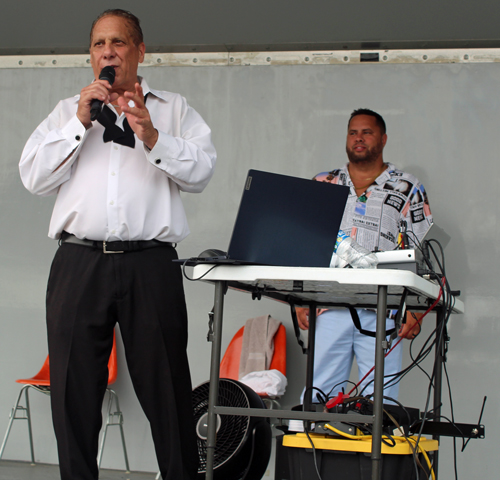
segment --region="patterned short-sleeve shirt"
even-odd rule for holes
[[[415,176],[397,169],[392,164],[388,163],[386,168],[365,191],[361,196],[357,197],[354,185],[349,175],[347,166],[328,172],[319,173],[314,180],[332,183],[351,187],[340,228],[358,243],[371,251],[377,250],[382,251],[394,250],[398,246],[400,229],[402,222],[406,222],[406,231],[412,246],[424,236],[432,222],[432,217],[426,192],[423,186]]]

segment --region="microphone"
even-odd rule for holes
[[[99,79],[108,81],[111,86],[115,79],[115,69],[111,66],[106,66],[100,71]],[[100,113],[102,109],[103,102],[94,98],[91,103],[91,107],[90,111],[91,115],[91,121],[96,120]]]

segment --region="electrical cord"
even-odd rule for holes
[[[389,435],[382,435],[382,441],[390,447],[394,447],[399,443],[408,443],[414,457],[421,468],[423,468],[418,459],[418,455],[419,453],[423,455],[433,479],[435,479],[435,475],[429,458],[426,451],[420,446],[418,444],[417,440],[413,437],[409,437],[405,436],[401,437],[393,437]],[[342,431],[326,423],[325,427],[340,436],[351,440],[366,441],[372,442],[372,435],[352,435]],[[392,444],[386,443],[389,439],[393,442]],[[418,469],[417,471],[417,479],[418,477]]]
[[[316,453],[316,449],[314,443],[309,434],[306,421],[304,421],[304,431],[311,445],[314,464],[318,480],[322,480],[322,478],[320,474],[317,462]]]
[[[312,386],[304,390],[304,396],[305,398],[306,393],[310,390],[314,391],[315,390],[318,392],[316,396],[320,404],[325,405],[327,400],[327,396],[322,390],[317,387]]]
[[[447,368],[444,362],[443,366],[447,383],[449,400],[450,401],[450,405],[451,419],[452,423],[456,428],[455,421],[453,402],[451,386]],[[455,479],[458,479],[457,454],[456,437],[453,437],[454,467]],[[462,439],[463,445],[465,443],[465,439],[462,434]]]
[[[339,387],[341,385],[346,384],[350,384],[354,386],[355,390],[355,396],[357,396],[358,385],[354,382],[350,380],[346,380],[348,381],[340,382],[338,383],[333,386],[325,397],[328,399],[332,398],[331,397],[331,395],[335,388]],[[344,393],[344,388],[342,388],[342,393]],[[352,389],[351,392],[353,391]]]
[[[433,330],[424,342],[418,354],[415,356],[413,352],[414,338],[410,342],[410,346],[409,350],[410,356],[412,363],[400,372],[390,375],[385,376],[388,377],[394,377],[390,381],[385,383],[384,388],[391,386],[399,381],[410,372],[413,368],[417,367],[425,374],[429,381],[432,381],[430,376],[420,365],[427,356],[433,351],[436,341],[434,337],[438,328],[434,328]]]
[[[426,315],[437,305],[442,295],[443,290],[441,288],[437,298],[434,302],[422,316],[420,319],[420,323]],[[402,336],[391,348],[384,356],[385,359],[399,344],[403,339]],[[375,368],[375,366],[373,366],[364,376],[358,383],[357,386],[358,386],[372,373]],[[368,383],[369,384],[365,386],[362,391],[370,384],[373,380],[372,381]],[[352,390],[349,392],[349,396],[351,394]]]
[[[188,262],[195,260],[195,258],[190,258],[192,259],[187,259],[183,262],[182,267],[182,271],[183,275],[187,280],[192,281],[198,281],[202,279],[207,275],[214,269],[218,266],[217,265],[213,265],[209,270],[199,277],[197,278],[193,278],[189,277],[186,271],[186,269]]]
[[[413,364],[408,368],[398,374],[392,375],[393,379],[386,383],[385,386],[392,384],[397,382],[413,368],[416,366],[426,373],[429,380],[429,385],[424,416],[424,422],[428,413],[428,409],[430,398],[430,393],[434,385],[435,369],[433,367],[433,373],[430,377],[420,366],[421,361],[428,356],[434,346],[440,347],[444,343],[443,339],[448,340],[446,334],[446,326],[452,311],[454,305],[454,301],[449,284],[446,278],[444,266],[444,257],[442,249],[438,241],[434,241],[439,247],[441,251],[442,263],[439,259],[433,247],[429,244],[429,249],[432,253],[441,272],[441,276],[434,272],[432,264],[428,258],[424,255],[424,257],[430,269],[430,275],[434,278],[438,280],[441,286],[440,293],[443,297],[443,314],[440,322],[437,322],[437,326],[426,341],[419,354],[416,358],[412,358]],[[436,302],[424,315],[424,316],[438,303]],[[421,438],[422,434],[420,430],[417,440]],[[447,350],[445,345],[445,351],[441,353],[445,355]],[[445,370],[447,365],[443,362]],[[456,452],[454,456],[456,462]],[[449,391],[451,390],[448,382]],[[413,339],[410,345],[412,347]],[[430,340],[434,337],[433,341]]]
[[[445,293],[445,297],[443,300],[444,307],[443,311],[443,315],[437,329],[436,336],[436,347],[439,348],[444,344],[443,340],[445,334],[447,321],[448,321],[453,307],[452,296],[451,298],[448,282],[443,278],[442,283]],[[425,408],[422,417],[422,422],[420,430],[418,433],[418,439],[421,439],[424,424],[429,414],[430,395],[433,388],[436,369],[436,363],[438,359],[438,356],[436,356],[430,382],[429,383]],[[445,364],[446,358],[445,356],[446,352],[446,345],[445,349],[442,353],[444,356],[444,360],[443,364]],[[456,465],[456,452],[454,452],[454,460]],[[457,479],[457,473],[455,469],[455,476]]]
[[[412,239],[417,247],[421,250],[426,261],[431,271],[429,272],[432,277],[439,279],[444,278],[445,280],[445,285],[443,285],[443,302],[446,313],[445,321],[447,322],[453,306],[448,299],[453,298],[450,293],[449,283],[446,280],[444,265],[444,257],[443,250],[440,244],[434,239],[425,241],[424,243],[431,252],[435,258],[441,272],[441,276],[432,270],[433,266],[425,251],[425,247],[421,246],[413,232],[408,232],[412,235]],[[440,250],[442,262],[439,258],[431,244],[432,241],[437,244]],[[414,365],[418,365],[420,369],[419,362],[413,356],[412,348],[413,342],[411,342],[410,347],[411,356]],[[427,356],[434,345],[437,345],[435,340],[429,347],[429,351],[424,352],[423,348],[421,351]],[[402,372],[402,376],[409,372],[407,370]],[[391,384],[396,383],[397,379],[393,379]],[[430,381],[432,379],[426,374]],[[439,283],[443,283],[441,279]]]
[[[438,303],[442,295],[444,295],[443,285],[441,285],[440,277],[433,271],[433,266],[430,260],[426,254],[423,247],[413,231],[405,231],[405,233],[411,235],[411,239],[415,246],[422,251],[423,256],[430,269],[432,275],[440,281],[440,286],[441,286],[438,298],[436,300],[432,305],[422,316],[417,322],[421,325],[423,319]],[[384,384],[384,387],[390,386],[397,383],[413,368],[417,365],[421,368],[419,365],[423,360],[432,350],[432,346],[436,343],[432,342],[422,359],[417,362],[416,361],[406,369],[398,373],[384,376],[386,378],[390,378],[390,380]],[[374,368],[373,366],[360,381],[355,386],[347,395],[351,395],[372,372]],[[435,241],[441,249],[443,261],[442,263],[438,261],[441,270],[443,273],[444,257],[443,252],[439,242]],[[384,358],[401,342],[402,338],[400,338],[390,350],[385,354]],[[372,380],[365,385],[361,393],[374,381]],[[329,398],[334,387],[327,394],[327,399]],[[437,257],[433,248],[431,247],[433,254]],[[410,348],[413,343],[413,339],[411,339]]]
[[[445,270],[445,259],[443,249],[439,242],[433,239],[424,241],[422,246],[414,233],[410,231],[411,239],[417,248],[422,252],[424,260],[429,269],[426,273],[432,279],[436,280],[440,287],[439,296],[429,309],[424,313],[419,322],[441,301],[442,307],[435,327],[415,357],[413,353],[413,338],[410,344],[410,351],[412,364],[398,373],[386,376],[389,380],[385,382],[384,387],[397,383],[415,367],[419,368],[427,377],[429,381],[425,406],[422,416],[422,423],[418,435],[410,437],[396,437],[396,443],[400,438],[407,442],[414,453],[414,459],[418,477],[418,469],[416,465],[421,466],[417,453],[422,453],[433,479],[435,475],[428,455],[419,445],[422,434],[423,425],[433,411],[429,409],[431,391],[434,389],[437,355],[430,376],[420,365],[436,347],[442,349],[440,353],[443,357],[443,361],[452,412],[452,419],[450,423],[456,426],[454,422],[453,405],[453,398],[446,365],[447,344],[449,340],[446,327],[454,306],[454,300]],[[325,425],[337,434],[347,437],[349,435],[331,426]],[[455,447],[454,452],[455,478],[458,478],[457,467],[457,456]],[[440,273],[436,272],[428,254],[432,254]],[[366,377],[372,372],[372,368],[355,387],[359,386]],[[383,442],[387,444],[389,437],[394,441],[394,437],[385,436]],[[391,421],[401,430],[394,418],[390,415]],[[386,357],[401,340],[401,339],[386,353]],[[436,252],[433,243],[437,245],[440,256]],[[326,397],[328,399],[336,385],[330,391]],[[470,439],[466,443],[463,437],[463,450]],[[484,401],[483,403],[480,420],[484,410]],[[359,393],[361,395],[367,386]],[[355,390],[349,391],[349,395]]]
[[[478,423],[478,427],[481,423],[481,422],[484,411],[487,398],[487,396],[484,396],[483,398],[483,402],[479,417]],[[463,447],[461,451],[463,452],[471,438],[468,438]]]

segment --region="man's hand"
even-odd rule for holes
[[[123,97],[118,98],[118,104],[124,114],[125,114],[131,128],[140,140],[150,149],[152,149],[158,140],[158,132],[154,127],[148,110],[145,105],[143,90],[140,84],[136,82],[135,87],[135,92],[125,92]],[[134,102],[135,106],[131,107],[127,104],[131,100]]]
[[[421,327],[421,319],[423,315],[422,313],[407,312],[406,317],[406,323],[402,325],[398,335],[403,338],[413,339],[420,333]]]
[[[300,329],[304,330],[308,330],[309,328],[309,322],[308,318],[309,312],[309,308],[305,307],[296,307],[296,309],[297,321]],[[317,309],[316,312],[317,317],[328,309]]]
[[[81,123],[88,129],[92,124],[90,111],[92,102],[94,99],[101,100],[104,104],[114,100],[110,95],[111,86],[107,80],[97,80],[81,90],[80,97],[76,114]]]
[[[305,330],[309,329],[309,323],[308,318],[309,308],[301,307],[297,307],[295,308],[298,324],[300,329]]]

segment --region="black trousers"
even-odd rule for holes
[[[51,377],[51,397],[53,420],[57,441],[62,480],[94,480],[98,478],[97,458],[99,433],[102,423],[101,409],[108,378],[107,364],[112,346],[113,330],[116,323],[120,325],[127,363],[137,397],[150,423],[156,453],[163,480],[191,480],[196,478],[198,459],[191,398],[192,389],[187,354],[187,316],[180,267],[171,260],[178,257],[173,247],[165,246],[120,254],[105,254],[100,250],[72,244],[63,244],[56,253],[50,272],[47,293],[47,320]]]

